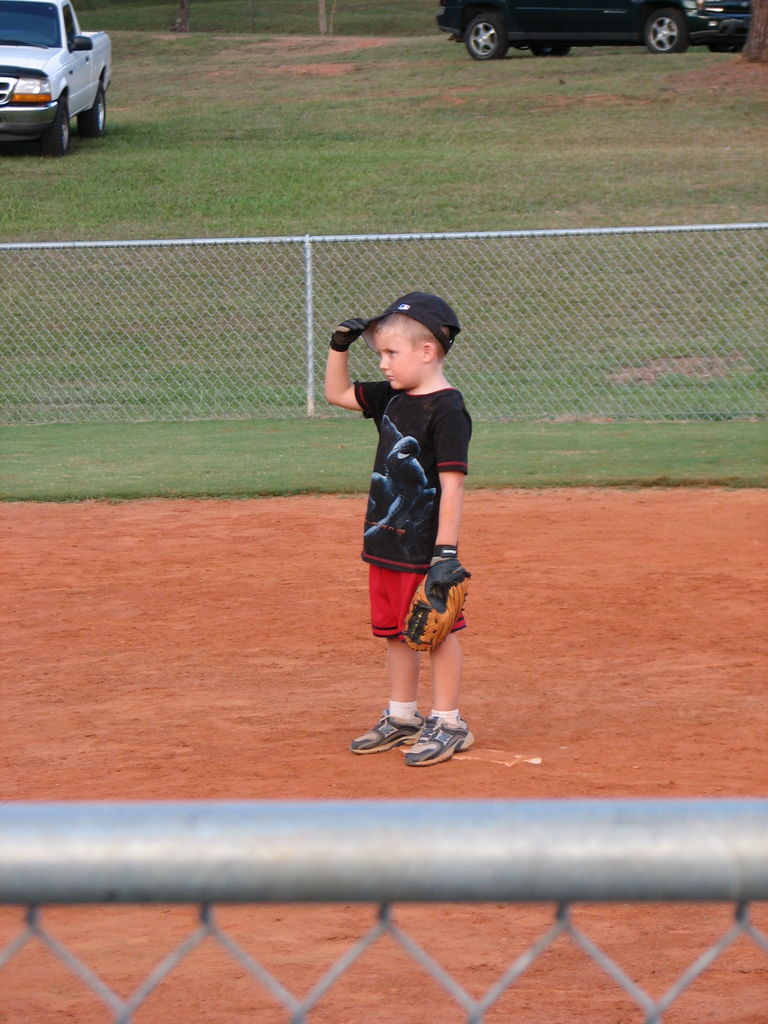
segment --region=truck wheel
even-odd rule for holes
[[[106,116],[106,101],[103,87],[100,82],[92,107],[78,115],[77,119],[79,136],[85,138],[100,138],[105,134]]]
[[[471,57],[476,60],[483,61],[504,58],[509,48],[504,20],[497,14],[492,12],[484,12],[474,17],[469,23],[465,32],[465,45]]]
[[[40,138],[40,151],[43,156],[59,157],[66,155],[69,150],[70,140],[70,123],[68,103],[66,95],[62,95],[58,101],[56,114],[54,120]]]
[[[676,10],[669,8],[654,10],[646,22],[644,30],[644,41],[647,48],[651,53],[657,54],[680,53],[685,52],[688,48],[688,36],[684,17]]]

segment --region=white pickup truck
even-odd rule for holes
[[[70,141],[70,119],[76,115],[80,137],[99,137],[104,134],[106,119],[106,95],[111,79],[111,41],[105,32],[81,32],[75,12],[69,0],[0,0],[0,142],[39,139],[41,154],[48,156],[63,156],[68,152]]]

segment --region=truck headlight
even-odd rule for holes
[[[18,79],[11,101],[12,103],[27,104],[37,104],[50,103],[52,99],[52,87],[49,78],[22,78]]]

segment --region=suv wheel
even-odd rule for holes
[[[473,59],[481,61],[497,59],[502,59],[507,53],[509,46],[504,22],[500,15],[492,12],[484,12],[474,17],[467,26],[465,33],[465,45],[470,55]]]
[[[651,53],[657,54],[680,53],[685,52],[688,48],[688,36],[684,18],[677,10],[662,8],[653,12],[646,22],[644,30],[644,41],[647,48]]]

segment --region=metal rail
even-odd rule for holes
[[[483,231],[423,232],[400,233],[262,236],[245,236],[205,238],[147,239],[38,242],[0,242],[0,251],[25,250],[154,247],[214,246],[249,245],[265,243],[302,244],[314,242],[349,242],[431,240],[549,238],[560,237],[588,237],[612,235],[637,235],[768,229],[768,221],[716,224],[607,227],[597,228],[531,229]]]
[[[768,799],[726,800],[632,800],[512,801],[11,803],[0,806],[0,904],[192,902],[306,902],[507,901],[512,902],[743,901],[768,899]]]

